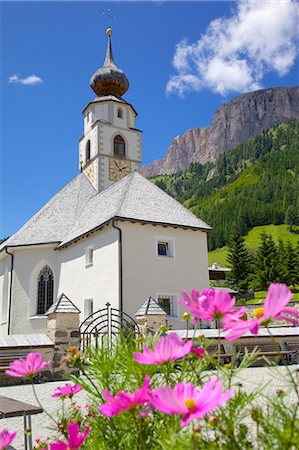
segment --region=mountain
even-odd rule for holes
[[[184,170],[193,162],[205,163],[209,161],[216,161],[221,154],[237,146],[248,139],[255,136],[279,123],[292,119],[299,119],[299,86],[296,87],[279,87],[260,90],[244,94],[236,97],[228,103],[221,106],[214,114],[211,125],[205,128],[194,128],[189,130],[182,136],[175,137],[162,160],[157,160],[141,169],[141,173],[147,178],[161,174],[172,174]]]
[[[219,248],[227,243],[232,231],[236,227],[240,228],[244,234],[254,227],[262,225],[272,224],[279,225],[285,223],[289,209],[299,212],[299,120],[290,120],[263,132],[259,135],[246,141],[235,148],[220,155],[216,162],[198,163],[191,163],[189,169],[173,175],[156,176],[152,181],[183,204],[199,217],[213,227],[213,231],[209,235],[209,250]]]

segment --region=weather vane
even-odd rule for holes
[[[102,15],[112,18],[114,21],[117,17],[111,14],[111,10],[109,9],[105,10],[107,11],[102,11]]]

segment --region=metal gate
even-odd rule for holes
[[[122,334],[126,339],[135,338],[136,334],[140,334],[140,330],[138,325],[132,317],[118,309],[112,308],[110,303],[106,303],[106,308],[101,309],[92,314],[84,320],[80,327],[80,339],[82,352],[84,352],[87,347],[93,346],[97,347],[103,344],[104,339],[109,347],[114,337]]]

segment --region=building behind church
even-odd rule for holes
[[[209,286],[207,247],[207,234],[211,228],[179,203],[138,173],[142,158],[142,132],[135,127],[136,109],[122,97],[130,86],[126,76],[115,64],[112,53],[111,39],[112,29],[107,29],[108,43],[104,65],[96,71],[89,82],[97,97],[83,109],[84,123],[84,134],[79,141],[79,174],[64,187],[18,231],[0,246],[0,334],[22,334],[45,333],[47,321],[46,312],[62,292],[81,310],[81,321],[108,303],[132,316],[148,297],[153,297],[166,312],[169,324],[174,328],[182,328],[181,316],[183,311],[177,300],[182,289],[203,289]]]

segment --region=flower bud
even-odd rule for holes
[[[199,424],[195,424],[193,427],[193,431],[197,433],[200,433],[202,429],[202,428]]]
[[[286,392],[282,389],[278,389],[277,388],[276,393],[278,396],[281,396]]]
[[[209,425],[213,425],[217,423],[218,419],[219,418],[215,415],[211,415],[208,419],[208,423]]]
[[[190,314],[191,313],[185,312],[184,313],[182,319],[182,320],[187,321],[189,321],[191,317]]]

